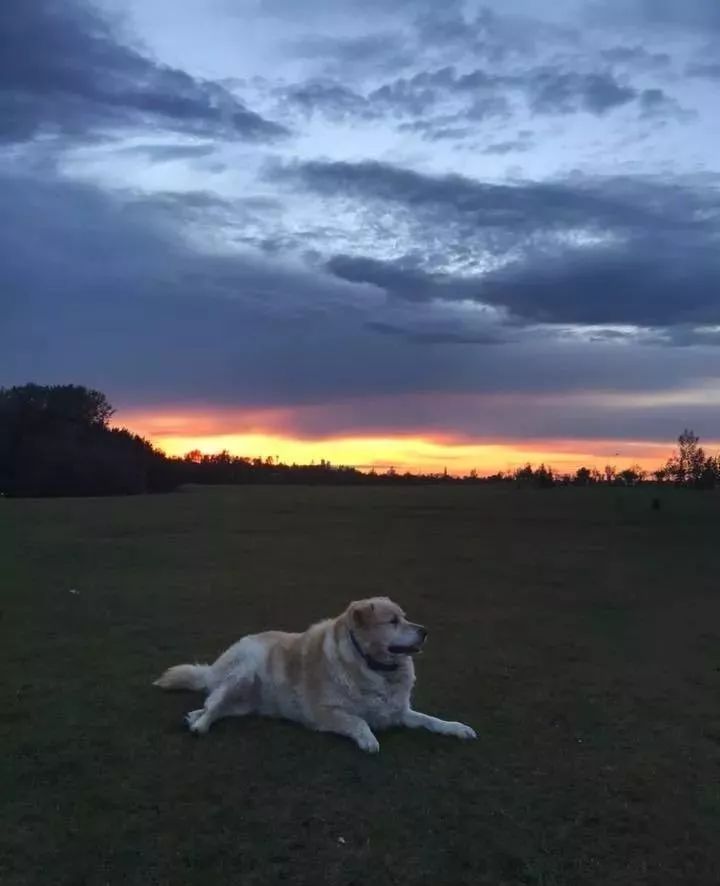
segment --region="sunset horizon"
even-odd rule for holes
[[[561,440],[557,439],[519,440],[455,438],[450,434],[424,433],[420,430],[392,434],[389,428],[380,433],[346,435],[298,436],[262,428],[256,415],[244,421],[235,414],[229,417],[158,412],[152,413],[118,413],[112,424],[139,434],[171,457],[184,457],[194,452],[213,456],[225,451],[233,457],[271,459],[284,464],[310,465],[325,461],[335,466],[351,467],[364,472],[393,470],[403,472],[465,476],[474,470],[480,476],[511,472],[529,463],[535,466],[543,464],[560,474],[573,473],[582,467],[603,471],[607,465],[621,470],[634,466],[650,473],[664,465],[677,446],[677,438],[666,442],[604,439]],[[701,444],[712,454],[720,448],[715,442],[702,440]]]

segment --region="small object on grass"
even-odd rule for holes
[[[80,594],[79,593],[78,589],[72,588],[70,590],[69,588],[69,593],[76,595]]]
[[[337,838],[337,842],[340,844],[345,845],[346,843],[346,841],[344,837],[340,836]]]

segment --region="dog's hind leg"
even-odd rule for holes
[[[251,677],[237,680],[224,682],[210,693],[206,700],[203,708],[189,712],[186,716],[186,721],[191,731],[197,734],[205,734],[214,722],[225,717],[246,715],[252,713],[255,708],[253,687],[255,683]]]

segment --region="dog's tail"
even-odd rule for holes
[[[206,664],[182,664],[169,668],[152,684],[164,690],[194,690],[199,691],[211,689],[211,666]]]

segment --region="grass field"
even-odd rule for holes
[[[720,495],[664,492],[661,511],[652,510],[646,490],[247,488],[194,489],[152,498],[27,501],[0,500],[0,537],[3,712],[0,721],[0,883],[63,886],[276,884],[493,884],[665,886],[720,883]],[[417,706],[422,710],[470,723],[480,735],[474,744],[412,731],[382,734],[380,756],[364,756],[349,741],[277,721],[223,720],[203,739],[185,732],[181,716],[197,702],[191,694],[161,694],[149,684],[163,668],[180,661],[211,658],[241,634],[271,626],[295,629],[373,593],[389,593],[431,630],[426,653],[418,660]]]

